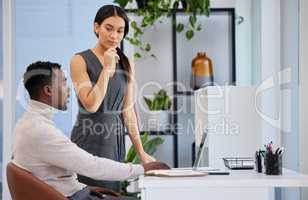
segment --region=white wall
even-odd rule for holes
[[[299,83],[299,109],[300,113],[299,117],[300,129],[300,134],[299,138],[300,144],[300,171],[308,174],[308,161],[307,157],[308,147],[308,123],[307,119],[308,107],[308,81],[307,77],[308,71],[308,40],[308,0],[300,0],[300,43],[299,41],[300,47],[300,59],[299,78],[300,82]],[[308,188],[302,190],[302,200],[308,199]]]
[[[12,66],[15,66],[15,55],[14,51],[15,33],[15,17],[14,19],[15,14],[14,3],[8,0],[4,0],[2,9],[3,15],[3,50],[3,67],[4,65],[3,74],[4,79],[3,81],[4,87],[6,90],[3,100],[3,113],[5,113],[5,117],[3,117],[3,142],[4,140],[3,149],[3,155],[2,176],[3,174],[2,198],[5,199],[10,200],[10,195],[8,191],[7,181],[5,177],[6,171],[6,165],[9,161],[11,157],[12,147],[12,132],[15,120],[15,108],[14,104],[15,100],[15,88],[14,84],[15,80],[15,68]]]
[[[251,21],[252,26],[251,30],[251,34],[252,42],[251,40],[252,46],[252,66],[251,81],[253,85],[258,84],[261,82],[261,32],[261,1],[259,0],[252,0],[251,7],[251,16],[252,14]]]
[[[212,8],[235,8],[236,20],[235,27],[236,25],[236,85],[244,86],[250,85],[254,83],[253,81],[254,73],[260,69],[260,65],[254,65],[252,60],[253,52],[257,48],[256,43],[261,41],[255,40],[257,35],[259,35],[260,29],[259,25],[256,19],[261,17],[254,12],[253,13],[253,9],[256,9],[255,4],[260,0],[211,0],[210,2]],[[239,17],[243,17],[244,21],[240,24],[236,23],[239,21]]]
[[[289,169],[299,171],[299,122],[298,87],[299,52],[299,0],[281,0],[281,66],[281,70],[287,70],[283,81],[286,83],[280,85],[281,93],[281,124],[282,144],[287,150],[284,155],[283,166]],[[282,200],[295,199],[300,199],[300,192],[299,188],[282,189]]]
[[[253,51],[252,35],[254,34],[252,30],[256,25],[252,20],[253,16],[252,10],[253,3],[252,5],[252,0],[236,0],[236,15],[244,18],[244,21],[240,24],[236,23],[236,80],[237,78],[236,84],[241,86],[246,85],[252,85],[252,75],[253,70],[252,59],[252,49]],[[238,22],[239,19],[235,20]]]
[[[2,156],[3,140],[3,136],[2,138],[3,130],[3,64],[2,66],[3,60],[3,40],[2,42],[3,34],[3,28],[2,23],[3,17],[1,14],[0,19],[0,56],[0,64],[1,62],[0,69],[0,160],[1,166],[0,164],[0,169],[2,169],[2,162],[3,154]],[[0,9],[2,12],[2,5],[3,1],[1,0],[0,1]],[[0,173],[0,182],[2,182],[2,173]]]
[[[262,124],[263,142],[264,144],[272,141],[276,144],[280,144],[279,130],[280,122],[276,120],[279,119],[279,96],[278,73],[280,69],[280,1],[274,0],[261,0],[261,82],[257,90],[260,90],[259,96],[260,100],[259,109],[264,115],[264,119]]]
[[[210,0],[210,4],[212,8],[231,8],[236,6],[236,1],[238,0]]]

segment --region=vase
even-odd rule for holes
[[[196,57],[192,60],[192,65],[191,84],[191,88],[195,90],[201,88],[208,86],[210,86],[214,84],[213,69],[212,60],[208,57],[206,53],[204,53],[198,52]]]

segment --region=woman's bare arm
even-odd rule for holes
[[[97,111],[103,100],[105,96],[107,90],[109,79],[109,74],[106,70],[102,70],[99,76],[99,78],[96,84],[91,83],[87,70],[87,67],[85,62],[83,58],[79,55],[74,55],[71,60],[70,67],[71,78],[72,78],[74,88],[77,95],[80,101],[84,107],[87,111],[93,113]]]

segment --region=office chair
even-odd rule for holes
[[[68,198],[67,198],[47,184],[40,180],[34,176],[29,172],[17,166],[11,162],[7,165],[7,179],[10,192],[13,200],[68,200]]]

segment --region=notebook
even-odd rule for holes
[[[208,173],[203,171],[188,170],[176,169],[173,169],[169,170],[153,170],[146,172],[146,174],[144,175],[150,176],[167,177],[193,177],[204,176],[208,175]]]

